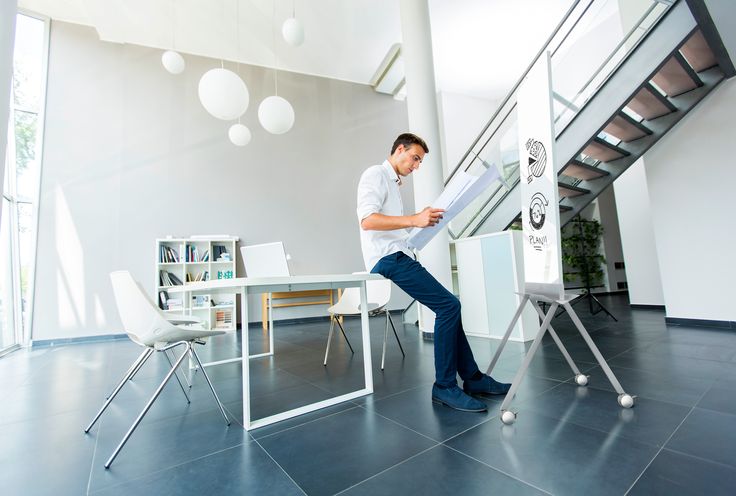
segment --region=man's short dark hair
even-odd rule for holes
[[[390,153],[391,155],[395,152],[399,145],[404,145],[405,149],[414,144],[419,145],[423,149],[425,153],[429,153],[428,147],[426,143],[423,139],[416,135],[411,133],[403,133],[398,136],[394,142]]]

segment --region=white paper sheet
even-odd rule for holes
[[[426,246],[428,242],[458,214],[465,208],[494,181],[500,179],[500,174],[496,166],[491,166],[480,176],[473,176],[461,171],[456,174],[437,199],[432,204],[432,208],[440,208],[446,210],[441,221],[433,227],[415,228],[410,232],[408,243],[411,248],[420,250]]]

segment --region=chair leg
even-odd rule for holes
[[[334,325],[336,317],[332,315],[330,317],[330,328],[329,330],[327,343],[325,353],[323,365],[326,366],[327,364],[327,360],[330,347],[333,333],[334,329]]]
[[[199,369],[198,368],[195,364],[196,364],[196,362],[190,350],[189,364],[188,369],[191,370],[193,369],[193,372],[191,372],[190,383],[190,387],[191,389],[191,384],[193,384],[194,379]]]
[[[387,316],[392,328],[401,352],[404,357],[406,356],[402,345],[396,330],[395,326],[389,312],[387,310]]]
[[[140,361],[143,355],[144,354],[145,354],[147,350],[144,350],[134,362],[130,365],[129,369],[125,372],[124,377],[131,377],[131,379],[133,374],[134,376],[134,371],[138,372],[137,371],[140,367],[139,368]],[[105,397],[105,400],[109,399],[112,394],[112,392]]]
[[[382,351],[381,370],[384,370],[385,358],[387,340],[389,324],[388,315],[388,313],[386,313],[387,317],[386,318],[384,333],[384,337],[382,347]]]
[[[108,396],[100,409],[90,423],[83,431],[88,434],[90,430],[106,409],[118,393],[127,382],[140,368],[153,353],[152,348],[146,348],[133,363],[114,390]]]
[[[196,351],[191,344],[189,350],[190,348],[191,353],[195,358],[204,378],[205,378],[223,416],[227,425],[229,426],[231,422],[226,414],[225,410],[210,380],[210,379],[203,366]]]
[[[190,399],[179,377],[179,374],[177,370],[174,375],[185,397],[188,404],[191,404]],[[169,350],[164,350],[163,353],[165,356],[171,368],[172,366],[173,369],[173,363],[169,355]]]
[[[128,380],[132,380],[138,372],[142,366],[144,362],[141,362],[137,364],[137,365],[128,379]],[[154,349],[153,351],[151,348],[150,352],[152,352],[149,354],[153,354]]]
[[[185,371],[186,370],[179,370],[181,371],[177,371],[177,375],[180,373],[185,382],[187,386],[187,390],[192,388],[192,384],[191,379]],[[165,350],[165,352],[168,356],[168,354],[170,350]],[[190,359],[191,361],[191,356]]]
[[[336,321],[350,349],[352,354],[354,354],[354,351],[347,336],[343,327],[338,318]]]
[[[167,383],[174,374],[184,359],[188,355],[188,351],[191,346],[189,342],[184,342],[187,348],[177,360],[173,368],[169,371],[164,379],[158,387],[153,395],[138,416],[112,454],[105,464],[105,468],[108,469],[124,446],[145,415],[149,410],[164,388]]]

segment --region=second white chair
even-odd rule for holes
[[[392,328],[403,357],[406,355],[387,307],[391,294],[391,280],[385,279],[376,281],[367,281],[367,290],[368,312],[369,316],[374,316],[385,312],[386,318],[382,351],[381,370],[384,369],[389,324]],[[360,299],[360,288],[346,288],[337,303],[328,309],[330,316],[330,327],[323,365],[326,366],[335,325],[337,323],[352,353],[354,353],[341,322],[340,318],[344,316],[353,316],[361,314]]]

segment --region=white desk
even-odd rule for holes
[[[241,302],[242,342],[242,357],[204,365],[212,365],[242,360],[243,412],[245,429],[249,430],[264,426],[359,397],[373,393],[373,386],[366,285],[366,280],[382,280],[382,276],[375,274],[340,274],[336,275],[323,275],[225,279],[194,283],[166,289],[171,293],[208,294],[240,294]],[[250,377],[248,359],[254,357],[249,355],[248,326],[248,295],[269,292],[300,291],[314,289],[336,289],[359,286],[361,298],[361,319],[365,382],[365,387],[358,390],[257,420],[251,420],[250,393]],[[269,330],[270,352],[260,356],[274,353],[272,331]]]

